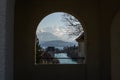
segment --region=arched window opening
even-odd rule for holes
[[[80,22],[73,16],[67,13],[61,12],[56,12],[51,14],[50,14],[41,20],[41,21],[38,26],[36,30],[36,46],[35,51],[36,55],[35,62],[37,64],[84,64],[85,58],[85,49],[84,40],[84,31],[82,26]]]

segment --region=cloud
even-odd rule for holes
[[[49,27],[40,27],[37,32],[37,34],[38,34],[42,32],[47,32],[52,34],[57,37],[61,40],[69,42],[74,41],[77,37],[73,35],[74,36],[69,36],[68,31],[69,30],[65,27],[61,26],[53,26]],[[46,37],[47,37],[47,36],[46,35]]]
[[[66,29],[59,27],[55,27],[53,30],[53,34],[57,36],[61,37],[65,35],[66,35]]]
[[[39,28],[36,30],[36,34],[38,34],[42,32],[46,32],[45,31],[43,28]]]

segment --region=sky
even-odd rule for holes
[[[41,33],[45,32],[43,33],[48,32],[46,33],[51,33],[56,36],[63,41],[70,42],[76,41],[74,40],[79,36],[75,36],[69,37],[67,33],[67,28],[65,24],[66,23],[62,21],[62,18],[63,12],[58,12],[50,14],[42,19],[38,25],[36,32],[36,34],[39,40],[40,40],[40,37],[39,37]],[[49,40],[49,38],[46,39]],[[43,38],[42,40],[44,40]]]

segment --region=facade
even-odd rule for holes
[[[83,59],[79,59],[79,62],[84,64],[85,62],[85,57],[86,59],[85,55],[86,57],[85,53],[86,55],[85,50],[85,43],[84,36],[85,38],[84,33],[84,32],[75,40],[77,41],[79,46],[79,50],[78,57],[81,57]]]
[[[54,57],[55,49],[55,47],[47,47],[46,52],[48,53],[53,57]]]

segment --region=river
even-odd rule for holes
[[[68,54],[66,53],[57,53],[54,55],[56,59],[57,57],[61,65],[62,64],[76,64],[78,63],[74,61],[66,55]]]

